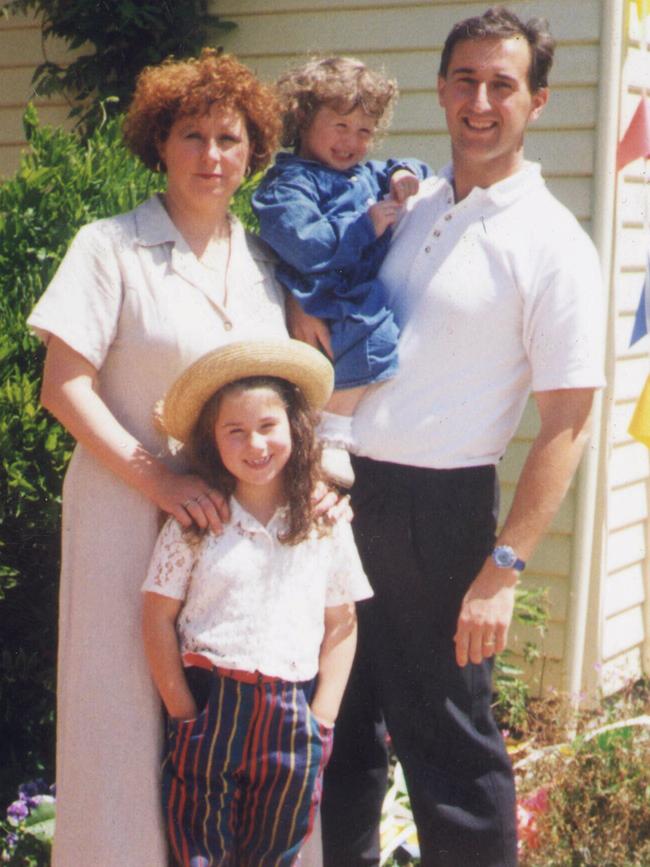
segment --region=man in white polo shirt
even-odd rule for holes
[[[499,6],[453,27],[443,50],[438,85],[452,144],[452,165],[421,184],[420,194],[409,200],[381,272],[401,327],[399,371],[393,380],[372,388],[354,416],[359,449],[353,498],[355,536],[376,597],[359,607],[360,641],[356,667],[337,727],[334,754],[326,775],[323,826],[326,867],[378,865],[378,823],[386,779],[385,721],[406,775],[419,835],[423,867],[511,867],[516,864],[515,796],[510,763],[490,710],[493,655],[506,647],[517,579],[560,504],[583,451],[594,389],[602,386],[600,276],[595,249],[573,216],[548,192],[537,165],[524,161],[523,140],[527,126],[540,115],[548,99],[547,78],[555,46],[544,21],[524,22]],[[541,424],[523,469],[510,512],[496,538],[498,490],[495,469],[517,427],[531,389]]]

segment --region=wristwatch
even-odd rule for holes
[[[513,569],[521,573],[525,568],[526,564],[523,560],[519,559],[513,548],[507,545],[497,545],[492,552],[491,556],[497,567],[504,569]]]

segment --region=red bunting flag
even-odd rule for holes
[[[625,133],[618,146],[617,157],[617,169],[619,170],[636,159],[650,157],[650,98],[643,96]]]

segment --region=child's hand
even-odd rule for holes
[[[378,239],[386,230],[390,226],[396,222],[401,206],[397,201],[391,198],[387,198],[371,206],[368,210],[368,214],[372,221]]]
[[[389,192],[392,199],[401,204],[403,204],[407,198],[417,193],[419,189],[419,180],[413,173],[406,169],[399,169],[392,174],[389,184]]]
[[[182,722],[194,719],[198,716],[199,711],[194,701],[190,703],[175,706],[172,708],[173,714],[169,707],[167,710],[170,718],[176,722]]]

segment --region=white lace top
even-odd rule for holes
[[[324,637],[324,608],[371,597],[372,591],[362,568],[350,525],[344,521],[337,523],[329,535],[318,537],[316,533],[297,545],[282,544],[277,537],[286,527],[286,509],[279,509],[265,528],[235,500],[231,498],[231,521],[220,536],[208,532],[198,542],[188,541],[176,520],[169,517],[158,538],[143,590],[186,601],[177,620],[181,654],[199,653],[219,666],[259,672],[292,681],[309,680],[317,674],[319,650]]]

